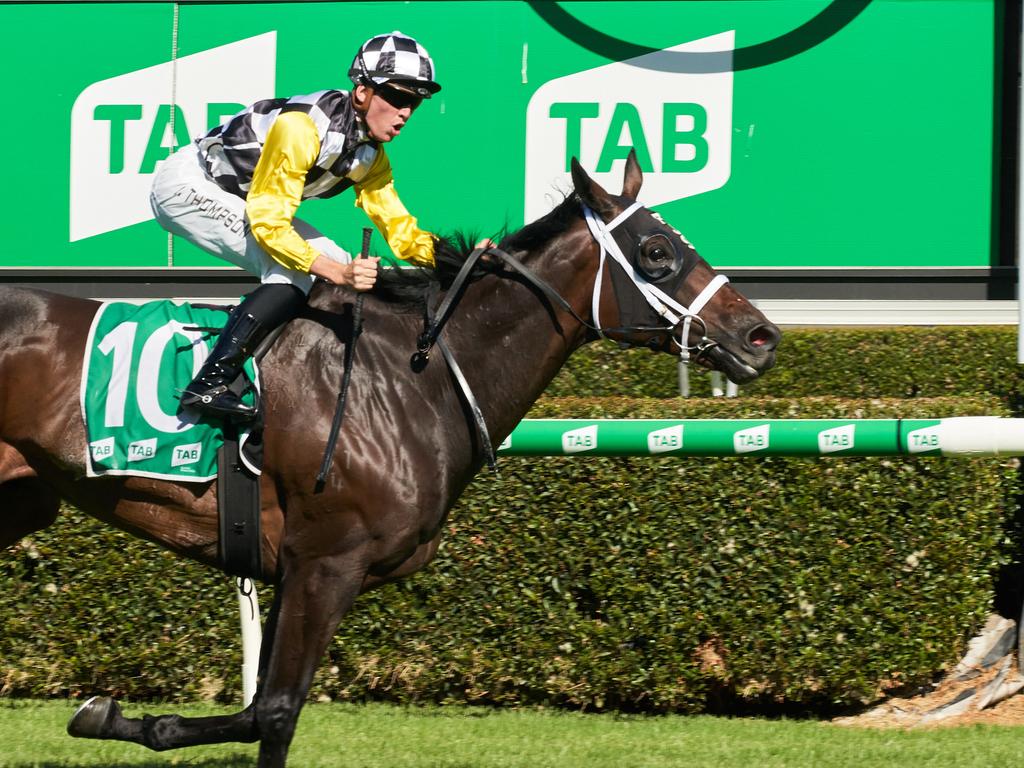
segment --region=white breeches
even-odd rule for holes
[[[315,278],[311,274],[286,267],[269,256],[250,234],[244,200],[222,189],[207,178],[200,164],[196,147],[189,143],[160,164],[155,176],[150,197],[151,206],[157,220],[166,230],[187,240],[202,249],[234,264],[259,277],[262,283],[285,283],[294,285],[308,294]],[[296,218],[292,222],[296,231],[324,256],[343,263],[351,262],[351,255],[329,238],[304,221]]]

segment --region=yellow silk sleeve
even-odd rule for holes
[[[419,228],[415,217],[410,214],[400,200],[395,189],[390,163],[384,151],[381,147],[365,179],[355,185],[356,205],[364,210],[388,243],[394,253],[401,258],[418,266],[433,267],[435,263],[432,233]]]
[[[297,112],[284,112],[275,119],[269,131],[253,176],[246,202],[246,211],[253,237],[273,259],[286,267],[307,272],[319,253],[294,228],[292,222],[302,198],[307,172],[314,164],[320,150],[319,134],[313,121],[308,114]]]

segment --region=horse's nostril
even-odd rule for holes
[[[747,340],[751,347],[766,351],[770,351],[775,349],[781,339],[781,332],[777,327],[771,324],[758,325],[748,333]]]

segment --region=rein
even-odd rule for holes
[[[335,411],[320,469],[316,477],[314,489],[315,493],[321,493],[324,489],[333,458],[344,414],[357,342],[362,332],[362,312],[365,293],[359,293],[354,306],[351,339],[346,346],[342,380],[337,398]],[[368,257],[372,228],[363,228],[362,258]]]
[[[413,365],[420,369],[427,364],[433,347],[437,345],[449,366],[472,413],[488,465],[492,469],[496,469],[496,461],[485,419],[466,379],[440,334],[462,294],[473,268],[484,254],[493,254],[519,273],[530,283],[583,326],[603,338],[608,338],[605,332],[655,332],[672,331],[682,322],[679,339],[672,335],[672,340],[680,349],[680,359],[687,364],[692,358],[697,360],[719,344],[706,335],[706,325],[699,313],[729,278],[718,274],[700,291],[688,308],[679,303],[644,278],[627,260],[611,232],[644,206],[636,201],[606,225],[588,205],[581,203],[586,222],[600,249],[599,264],[595,280],[592,301],[593,323],[582,317],[557,290],[509,253],[496,247],[474,249],[465,260],[435,314],[429,308],[425,330],[417,339],[417,350],[412,359]],[[668,322],[668,326],[642,326],[602,327],[598,318],[602,279],[607,255],[617,262],[647,302],[658,315]],[[695,345],[687,344],[690,328],[695,319],[702,328],[702,339]]]
[[[636,201],[605,226],[592,209],[581,203],[588,226],[600,248],[599,266],[595,280],[592,302],[593,324],[584,318],[549,284],[512,255],[497,247],[477,248],[471,252],[455,277],[441,305],[417,341],[417,352],[414,357],[424,365],[428,360],[430,352],[459,299],[473,267],[485,253],[495,255],[520,274],[584,327],[596,333],[602,338],[608,338],[606,332],[654,332],[671,330],[682,321],[684,326],[678,340],[673,335],[673,341],[681,350],[680,354],[685,363],[691,358],[690,350],[696,350],[696,360],[719,343],[706,336],[706,326],[699,313],[722,286],[730,281],[725,275],[716,275],[700,292],[689,307],[682,305],[645,279],[627,260],[610,232],[643,206]],[[621,326],[601,327],[599,319],[599,305],[602,280],[606,259],[609,255],[619,264],[654,311],[668,322],[668,326]],[[693,320],[697,320],[705,332],[700,342],[692,346],[685,343]]]

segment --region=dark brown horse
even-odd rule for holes
[[[159,750],[207,743],[260,741],[259,766],[284,766],[298,716],[316,668],[338,624],[361,592],[421,569],[435,554],[444,517],[482,464],[481,443],[450,371],[439,358],[423,368],[410,363],[423,317],[377,295],[365,302],[366,333],[358,346],[339,452],[325,488],[317,494],[314,479],[325,446],[351,323],[352,293],[322,284],[314,290],[306,313],[290,325],[264,360],[265,469],[261,479],[264,579],[277,586],[261,653],[258,691],[251,706],[234,715],[191,719],[170,715],[128,720],[111,699],[95,699],[79,710],[68,727],[73,735],[128,740]],[[634,208],[610,233],[636,272],[666,289],[675,307],[706,301],[698,319],[685,322],[670,311],[659,329],[650,324],[648,304],[629,310],[629,287],[612,279],[610,265],[599,269],[601,250],[584,217],[587,209],[606,225],[633,204],[641,183],[640,169],[631,155],[621,196],[609,195],[574,162],[575,192],[549,215],[504,239],[501,246],[564,296],[572,312],[513,269],[493,263],[467,287],[443,333],[478,400],[492,441],[508,436],[574,349],[599,335],[590,325],[598,314],[608,338],[678,353],[680,343],[693,346],[695,355],[740,382],[752,379],[771,366],[780,332],[730,286],[716,282],[714,295],[705,290],[716,274],[676,232],[645,208]],[[140,478],[85,478],[85,437],[78,396],[85,339],[98,303],[37,292],[8,289],[0,293],[0,549],[54,522],[62,498],[102,520],[208,565],[218,566],[215,484],[184,484]],[[437,273],[443,284],[455,272],[442,245]]]

